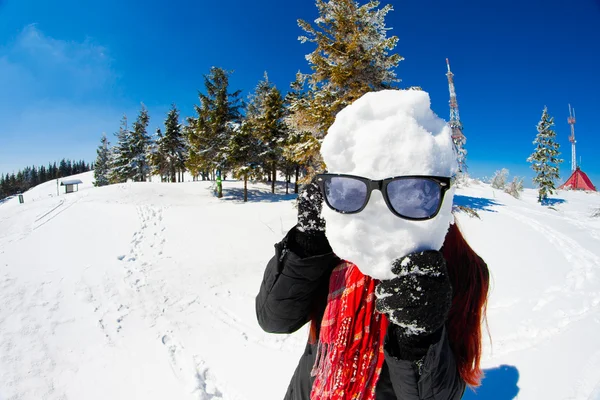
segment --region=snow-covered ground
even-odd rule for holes
[[[241,183],[224,182],[225,199],[214,198],[209,182],[123,184],[100,188],[91,187],[92,172],[77,176],[84,181],[78,193],[56,196],[56,182],[46,183],[26,192],[24,205],[14,198],[0,204],[0,399],[239,399],[258,400],[281,399],[306,342],[306,328],[292,335],[273,335],[262,332],[255,319],[254,300],[274,245],[295,222],[294,195],[271,195],[266,185],[251,185],[251,202],[241,203]],[[600,218],[591,218],[592,210],[600,206],[599,194],[560,192],[552,208],[536,204],[535,192],[527,189],[520,201],[480,183],[459,190],[455,202],[478,210],[481,220],[460,214],[459,222],[471,244],[488,263],[493,277],[488,313],[491,343],[486,339],[483,364],[488,375],[477,395],[469,391],[464,398],[493,399],[600,399]]]

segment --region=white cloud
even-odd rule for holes
[[[35,25],[27,25],[10,43],[0,43],[0,141],[0,168],[3,172],[19,169],[26,165],[41,164],[64,157],[93,159],[96,145],[103,131],[109,134],[118,126],[120,116],[126,107],[115,93],[116,75],[111,66],[111,61],[106,48],[95,43],[90,39],[79,41],[60,40],[46,35]]]
[[[89,38],[81,42],[60,40],[45,35],[34,23],[25,27],[13,42],[0,47],[0,84],[4,89],[0,96],[0,105],[3,101],[31,101],[33,96],[49,99],[55,98],[85,100],[108,94],[112,89],[115,79],[115,75],[111,68],[111,61],[104,47],[93,43]]]

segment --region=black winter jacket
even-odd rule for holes
[[[333,252],[317,256],[302,258],[289,249],[288,239],[293,236],[293,229],[282,241],[275,245],[275,255],[268,263],[256,302],[256,311],[259,324],[266,332],[287,334],[295,332],[314,317],[320,323],[326,307],[330,273],[341,261]],[[420,372],[413,362],[396,358],[392,347],[386,343],[385,349],[385,360],[376,389],[376,400],[456,400],[462,397],[465,387],[464,381],[460,378],[444,327],[439,339],[428,347]],[[307,344],[305,351],[293,376],[284,399],[289,400],[309,400],[312,386],[314,380],[310,375],[316,356],[316,345]]]

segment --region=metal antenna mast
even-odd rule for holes
[[[570,143],[571,141],[572,149],[572,160],[571,167],[572,171],[575,171],[577,167],[576,156],[576,151],[575,128],[575,122],[576,124],[575,111],[573,107],[572,109],[570,103],[569,106],[569,115],[568,122],[571,126],[571,134],[569,138]]]
[[[459,112],[453,78],[454,74],[451,72],[448,58],[446,58],[448,72],[447,73],[450,96],[450,118],[449,125],[452,131],[452,139],[456,149],[457,153],[458,168],[460,173],[467,173],[466,158],[467,152],[465,148],[466,138],[463,133],[463,127],[459,116]]]

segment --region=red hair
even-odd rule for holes
[[[447,327],[450,344],[455,357],[460,377],[470,386],[479,386],[483,374],[480,368],[480,363],[482,351],[482,325],[486,318],[487,298],[489,286],[489,271],[486,264],[469,245],[463,236],[457,224],[452,224],[445,238],[444,244],[441,250],[447,263],[448,273],[453,289],[453,302],[449,313]]]

